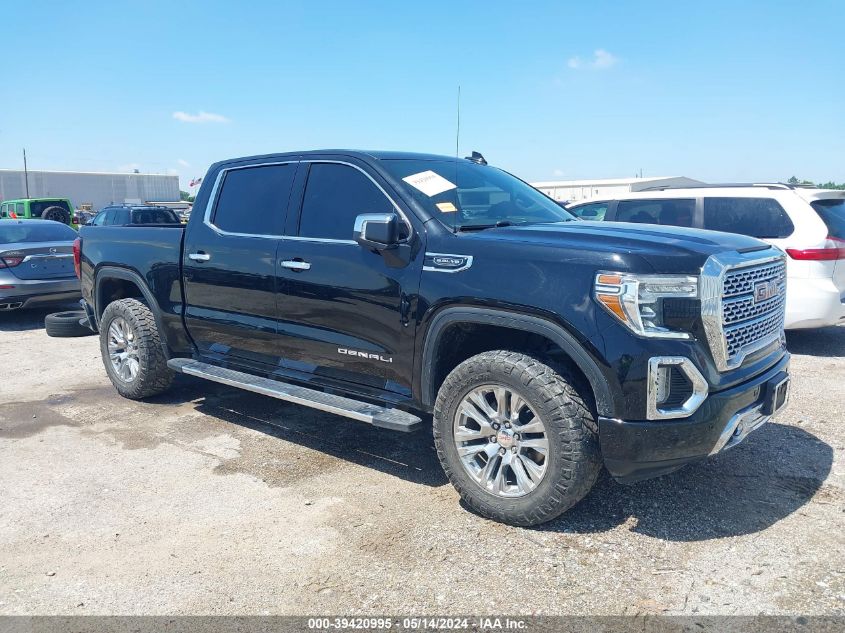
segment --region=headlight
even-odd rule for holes
[[[675,275],[641,275],[608,272],[597,274],[595,281],[595,296],[597,301],[610,313],[635,333],[642,336],[661,338],[691,338],[689,333],[664,327],[663,300],[669,298],[698,298],[698,278],[693,276]]]

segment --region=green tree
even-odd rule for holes
[[[191,201],[192,197],[188,192],[180,190],[180,201]]]

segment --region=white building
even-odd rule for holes
[[[611,197],[615,194],[639,191],[649,187],[670,186],[688,186],[704,184],[703,182],[685,177],[648,177],[644,178],[603,179],[561,181],[550,181],[530,183],[536,188],[555,200],[565,202],[573,202],[596,197]]]
[[[82,172],[42,171],[29,170],[28,175],[28,193],[30,198],[45,198],[49,197],[68,198],[74,206],[89,205],[96,211],[111,203],[136,203],[158,201],[178,201],[180,197],[178,176],[134,173],[104,173]],[[10,170],[0,169],[0,200],[18,199],[27,197],[27,179],[23,170]]]

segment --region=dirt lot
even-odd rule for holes
[[[97,338],[51,339],[42,331],[43,312],[0,316],[0,614],[351,614],[355,613],[670,614],[845,614],[845,327],[789,335],[794,381],[791,406],[782,418],[752,434],[743,445],[715,459],[659,479],[626,488],[605,477],[584,502],[558,520],[540,529],[517,529],[490,522],[465,511],[438,466],[429,433],[402,435],[208,383],[184,379],[170,395],[143,404],[124,400],[113,391],[101,365]]]

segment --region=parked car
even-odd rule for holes
[[[70,226],[74,208],[69,199],[61,198],[28,198],[26,199],[8,200],[0,203],[0,219],[40,219],[56,221]]]
[[[825,327],[845,322],[845,191],[810,189],[781,184],[756,184],[752,185],[715,185],[690,188],[665,188],[582,202],[568,206],[568,210],[581,219],[645,223],[700,228],[741,234],[759,238],[785,251],[787,255],[786,329]]]
[[[116,225],[182,225],[181,221],[177,214],[171,209],[163,206],[139,205],[112,205],[103,208],[88,224],[95,226]]]
[[[78,300],[80,296],[80,283],[74,270],[73,257],[73,246],[77,233],[66,225],[53,220],[8,220],[0,223],[0,311],[6,311]]]
[[[554,518],[587,495],[603,465],[620,481],[630,482],[660,475],[734,446],[786,405],[789,381],[783,326],[784,253],[751,237],[664,227],[579,222],[547,197],[514,176],[486,164],[479,154],[468,160],[414,153],[334,151],[281,154],[226,161],[212,165],[197,196],[196,207],[184,231],[153,227],[82,227],[77,255],[88,322],[99,329],[104,367],[117,392],[130,399],[146,398],[165,391],[179,372],[399,431],[417,430],[432,415],[435,446],[444,471],[469,506],[489,518],[518,525],[534,525]],[[747,326],[751,314],[764,320]]]
[[[72,228],[78,228],[79,226],[83,226],[88,223],[94,218],[94,214],[91,212],[83,210],[74,210],[71,223]]]

